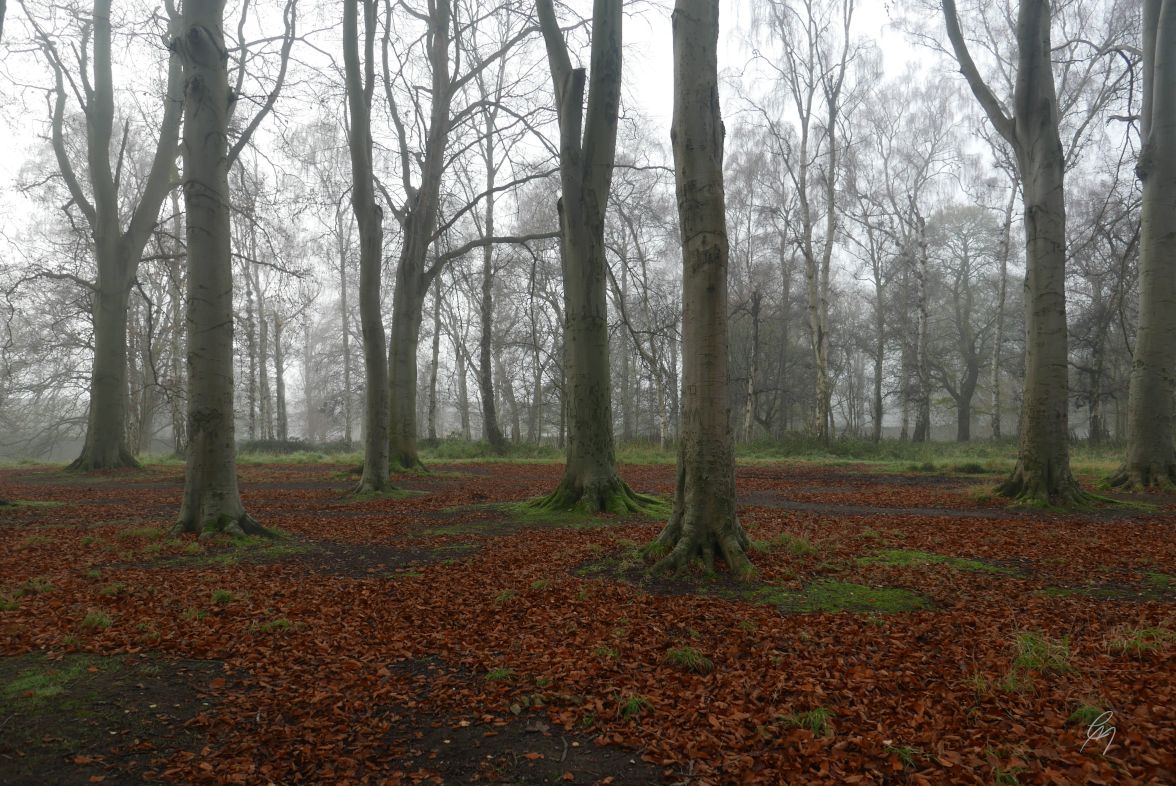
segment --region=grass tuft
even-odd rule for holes
[[[832,732],[831,720],[834,714],[821,706],[810,710],[781,716],[779,720],[787,727],[791,727],[807,729],[815,736],[819,737],[830,736]]]
[[[665,661],[671,665],[693,673],[704,674],[709,673],[714,670],[714,662],[692,646],[670,648],[665,655]]]

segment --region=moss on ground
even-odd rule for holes
[[[823,612],[861,612],[894,613],[927,609],[931,605],[925,598],[908,590],[895,587],[874,587],[853,583],[824,579],[813,582],[799,591],[771,585],[763,585],[743,591],[725,589],[721,594],[727,597],[736,597],[763,604],[776,606],[784,611],[798,613]]]
[[[884,549],[867,556],[858,558],[857,563],[861,565],[876,565],[898,567],[906,567],[932,565],[943,565],[954,570],[1011,575],[1016,573],[1012,569],[994,565],[978,560],[943,555],[915,550],[893,549]]]

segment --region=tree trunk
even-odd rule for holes
[[[1011,247],[1011,231],[1013,212],[1017,195],[1018,179],[1014,178],[1010,186],[1010,196],[1005,208],[998,253],[1000,267],[997,308],[990,382],[991,402],[991,432],[993,441],[1001,441],[1001,425],[1002,405],[1000,384],[1002,351],[1004,340],[1004,328],[1007,293],[1007,271]]]
[[[316,428],[314,386],[312,371],[313,362],[312,345],[312,328],[311,319],[308,315],[304,324],[302,369],[303,375],[303,393],[306,413],[305,426],[305,438],[307,442],[313,443],[316,439]]]
[[[339,262],[340,306],[341,333],[343,353],[343,379],[344,441],[350,447],[353,437],[350,325],[347,271],[348,245],[345,241],[343,226],[343,213],[341,205],[337,211],[337,227]]]
[[[612,178],[620,98],[622,3],[618,0],[594,0],[592,28],[591,77],[586,114],[584,110],[585,70],[571,68],[570,58],[550,0],[537,0],[536,6],[547,49],[559,113],[561,197],[558,203],[564,288],[564,389],[567,423],[567,457],[564,477],[558,487],[540,504],[555,509],[578,508],[592,512],[636,510],[642,501],[620,479],[616,470],[611,402],[611,380],[609,359],[604,234],[605,214]]]
[[[1176,481],[1176,453],[1173,446],[1173,392],[1176,384],[1176,270],[1176,202],[1176,3],[1171,0],[1145,0],[1143,29],[1144,55],[1144,95],[1141,130],[1143,143],[1135,170],[1143,185],[1140,243],[1140,302],[1137,337],[1132,362],[1128,406],[1127,448],[1125,462],[1110,482],[1121,488],[1171,487]]]
[[[423,299],[429,283],[422,280],[420,268],[412,259],[416,250],[406,239],[406,244],[398,265],[394,297],[389,358],[390,386],[390,457],[395,467],[402,469],[416,469],[422,466],[418,453],[417,386],[417,357],[420,330],[423,318]]]
[[[376,28],[377,0],[363,0],[365,29],[362,71],[360,62],[357,2],[345,2],[343,8],[343,42],[348,104],[350,120],[349,147],[352,169],[352,208],[356,218],[360,242],[360,266],[359,301],[366,384],[364,434],[364,466],[357,492],[380,492],[389,489],[389,384],[386,341],[381,313],[382,227],[382,211],[375,200],[373,170],[370,110],[374,83],[374,44]]]
[[[654,570],[680,570],[697,559],[711,572],[716,557],[721,557],[735,576],[743,579],[753,571],[744,551],[749,543],[736,517],[734,460],[728,389],[727,275],[728,255],[722,172],[723,138],[717,79],[718,0],[677,0],[673,14],[675,87],[672,137],[683,253],[683,332],[684,380],[676,491],[670,521],[649,548],[651,553],[664,555]]]
[[[437,384],[439,365],[439,359],[441,324],[441,307],[440,276],[434,278],[433,293],[434,297],[432,346],[429,379],[429,393],[427,411],[427,437],[429,444],[436,445],[438,441],[437,426],[437,415],[438,403]]]
[[[288,417],[285,390],[284,369],[284,351],[282,343],[283,322],[275,310],[274,316],[274,354],[275,376],[276,438],[284,443],[288,438]]]
[[[915,250],[913,248],[917,303],[916,352],[917,396],[916,420],[912,442],[930,441],[930,382],[929,355],[928,254],[925,219],[916,213],[915,217],[917,230]]]
[[[758,361],[760,349],[760,325],[761,293],[757,288],[752,294],[750,313],[752,324],[752,339],[747,378],[743,433],[744,442],[750,443],[753,438],[756,408],[756,390],[758,370]]]
[[[493,452],[501,454],[505,451],[505,441],[499,424],[494,393],[493,366],[493,317],[494,313],[493,292],[493,245],[488,243],[483,248],[481,291],[478,384],[482,394],[481,398],[484,438],[489,444]],[[493,193],[496,171],[492,116],[488,114],[484,155],[487,168],[486,187],[487,195],[486,200],[484,233],[487,238],[494,237],[495,203]]]
[[[187,315],[189,399],[188,418],[189,441],[184,497],[175,532],[199,532],[205,535],[223,531],[238,535],[268,533],[245,512],[239,495],[235,459],[234,421],[232,271],[227,135],[231,101],[226,68],[227,58],[223,29],[224,0],[186,0],[183,6],[180,35],[172,42],[184,63],[183,184],[187,219],[188,279]]]
[[[248,409],[247,422],[247,438],[251,441],[257,440],[258,406],[257,368],[258,364],[256,320],[254,306],[254,292],[252,282],[252,276],[246,268],[245,283],[245,320],[246,342],[248,361],[246,390]]]
[[[1030,504],[1081,504],[1087,497],[1072,477],[1069,460],[1067,331],[1065,295],[1066,225],[1064,194],[1065,159],[1058,129],[1058,108],[1051,61],[1050,4],[1042,0],[1020,0],[1016,30],[1018,52],[1016,81],[1010,117],[983,81],[966,47],[953,0],[943,0],[948,35],[965,78],[996,130],[1013,146],[1023,187],[1026,240],[1026,369],[1021,414],[1018,462],[1008,480],[1000,486],[999,493]]]
[[[100,256],[99,269],[99,285],[94,294],[94,351],[90,390],[90,404],[86,436],[82,453],[68,468],[83,471],[124,467],[137,467],[138,463],[127,447],[126,436],[126,417],[128,406],[127,365],[127,314],[130,283],[121,281],[106,282],[101,269],[112,266],[107,262],[104,266]]]

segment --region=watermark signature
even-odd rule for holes
[[[1116,727],[1111,724],[1114,715],[1113,711],[1106,711],[1093,720],[1087,730],[1087,738],[1079,750],[1084,751],[1085,747],[1092,741],[1106,741],[1103,753],[1106,754],[1115,737]]]

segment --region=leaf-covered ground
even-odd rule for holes
[[[1154,510],[1122,505],[1078,514],[1006,510],[983,493],[994,477],[886,474],[863,467],[756,465],[739,469],[740,517],[755,541],[756,582],[740,587],[722,577],[646,582],[635,549],[657,533],[660,521],[640,517],[548,520],[514,504],[552,489],[561,471],[556,465],[468,464],[396,479],[409,493],[356,500],[344,496],[354,481],[343,465],[254,466],[241,469],[246,504],[255,517],[285,534],[278,541],[212,542],[167,538],[180,495],[182,469],[170,467],[88,476],[27,467],[0,472],[6,498],[29,501],[0,512],[0,783],[132,782],[288,784],[415,783],[944,784],[949,783],[1096,784],[1176,783],[1176,499],[1160,498]],[[629,466],[622,474],[639,491],[669,494],[672,466]]]

